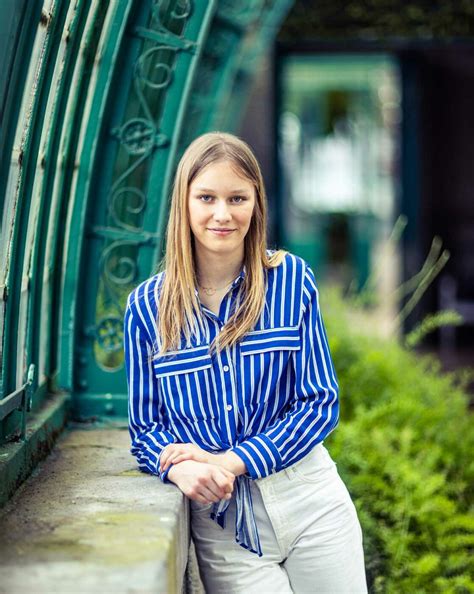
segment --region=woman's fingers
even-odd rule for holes
[[[170,465],[176,463],[175,461],[176,459],[180,454],[171,453],[162,465],[162,471],[166,470]]]
[[[199,494],[205,494],[209,501],[216,502],[224,498],[229,499],[231,491],[229,493],[228,488],[232,489],[229,479],[223,476],[218,467],[210,465],[207,470],[206,474],[201,476],[199,483],[199,487],[196,489]]]
[[[171,479],[188,497],[201,503],[216,502],[223,499],[230,499],[233,489],[235,477],[232,473],[227,472],[222,467],[207,463],[197,462],[194,460],[183,460],[183,464],[179,463],[173,466],[173,476]]]
[[[213,488],[217,490],[216,496],[220,499],[225,498],[229,498],[232,493],[235,475],[223,466],[214,464],[214,455],[207,452],[195,444],[185,443],[174,443],[166,446],[161,454],[159,471],[164,472],[172,466],[188,460],[192,460],[205,463],[212,467],[213,471],[212,478]]]
[[[226,481],[230,482],[232,486],[235,480],[235,475],[231,472],[224,468],[220,466],[216,468],[220,471],[220,475],[224,477]]]
[[[189,452],[185,452],[175,456],[175,457],[169,460],[169,464],[177,464],[183,461],[188,460],[193,460],[200,461],[197,456]]]
[[[224,494],[218,485],[214,481],[212,476],[202,477],[200,481],[199,487],[197,488],[197,492],[205,495],[209,501],[216,502],[223,498]]]
[[[164,449],[160,457],[160,471],[163,472],[172,464],[176,464],[185,460],[194,460],[202,462],[207,462],[208,453],[195,444],[183,444],[170,444]]]
[[[160,457],[160,469],[163,473],[171,464],[177,463],[177,458],[181,456],[185,456],[180,461],[187,459],[193,459],[193,452],[189,450],[184,449],[181,444],[178,445],[172,444],[165,448]]]
[[[226,496],[231,494],[233,490],[233,480],[226,476],[221,471],[220,473],[218,468],[218,471],[213,474],[213,480],[215,484],[220,491],[221,495],[220,494],[221,498],[225,498]]]
[[[228,477],[223,473],[219,467],[215,467],[213,470],[212,477],[213,482],[219,494],[219,499],[230,499],[233,491],[234,476]]]
[[[160,457],[160,470],[161,472],[165,471],[168,467],[169,466],[169,462],[170,454],[166,452],[163,452]]]
[[[220,497],[217,495],[210,489],[206,487],[202,486],[200,490],[199,491],[198,496],[202,498],[202,500],[200,499],[198,500],[202,503],[214,503],[220,500]]]
[[[170,444],[165,447],[160,456],[160,470],[162,471],[166,470],[166,469],[169,464],[169,459],[171,455],[175,452],[177,447],[176,444]]]

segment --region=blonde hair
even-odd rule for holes
[[[161,340],[160,355],[179,348],[182,331],[188,344],[192,335],[198,331],[197,320],[202,323],[202,312],[195,292],[196,272],[188,210],[188,196],[190,184],[203,169],[212,163],[229,161],[239,173],[254,185],[256,198],[250,226],[244,241],[244,264],[247,272],[241,284],[242,298],[238,307],[210,346],[211,352],[221,350],[236,343],[254,326],[262,312],[265,300],[265,270],[280,265],[286,252],[279,250],[269,256],[266,251],[267,245],[267,212],[265,188],[259,165],[250,147],[241,139],[231,134],[220,132],[211,132],[198,137],[188,146],[177,167],[172,194],[166,240],[166,252],[159,269],[165,272],[158,304],[158,329]]]

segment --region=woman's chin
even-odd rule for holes
[[[204,255],[213,255],[220,256],[230,254],[234,255],[241,249],[243,253],[244,246],[243,242],[229,241],[223,240],[217,237],[217,241],[207,242],[205,244],[201,243],[196,243],[197,250],[199,251]]]

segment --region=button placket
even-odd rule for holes
[[[228,394],[232,399],[232,403],[228,402],[225,407],[228,412],[232,411],[234,407],[235,396],[233,387],[234,383],[233,379],[230,375],[231,371],[230,366],[226,363],[225,363],[222,368],[225,374],[227,374],[226,381],[226,387],[228,383],[230,385]]]

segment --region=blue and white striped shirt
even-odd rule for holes
[[[199,332],[186,344],[183,336],[181,349],[156,357],[161,344],[156,325],[158,295],[164,272],[143,281],[129,296],[124,321],[124,346],[129,395],[129,425],[132,442],[131,451],[143,471],[158,475],[167,483],[167,473],[159,473],[160,453],[170,443],[193,443],[212,453],[232,450],[245,462],[248,472],[236,478],[234,489],[237,507],[236,520],[236,539],[239,544],[257,554],[262,554],[250,496],[249,480],[267,476],[291,465],[303,457],[329,434],[338,422],[338,385],[330,354],[319,306],[318,293],[313,272],[304,259],[288,253],[279,267],[267,270],[265,306],[255,327],[237,344],[213,355],[209,354],[209,345],[232,314],[242,297],[239,288],[246,272],[245,266],[222,301],[218,316],[201,303],[204,323],[199,325]],[[223,527],[229,500],[223,500],[213,505],[211,517]]]

